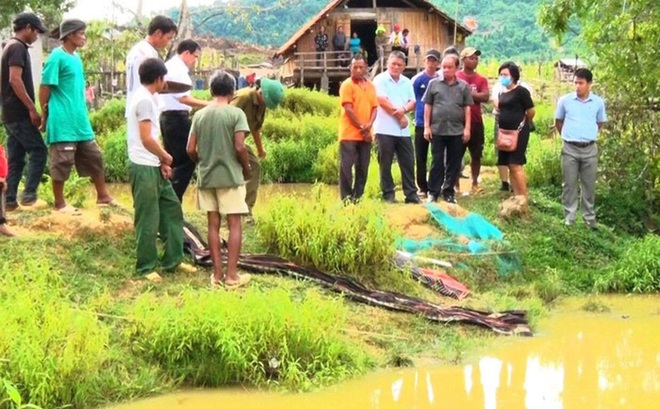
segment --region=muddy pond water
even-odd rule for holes
[[[414,368],[382,370],[348,382],[309,393],[299,394],[260,391],[240,388],[213,390],[188,390],[125,404],[110,406],[119,409],[187,409],[236,407],[242,409],[367,409],[412,408],[493,409],[553,409],[658,408],[660,395],[660,296],[567,298],[549,317],[542,320],[534,338],[497,338],[487,350],[479,351],[462,365],[450,366],[426,366]],[[589,306],[602,312],[586,312],[585,305]]]

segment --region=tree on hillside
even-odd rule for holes
[[[74,4],[74,0],[14,0],[10,1],[4,1],[0,2],[0,27],[5,27],[11,24],[14,14],[20,13],[28,8],[41,14],[44,18],[44,22],[48,27],[59,22],[63,12],[71,8]]]
[[[608,197],[607,206],[625,223],[637,223],[638,231],[642,220],[647,229],[656,230],[660,222],[660,68],[657,62],[657,45],[660,41],[660,3],[656,0],[551,0],[542,6],[539,15],[539,22],[548,32],[561,40],[573,22],[579,22],[581,29],[579,36],[592,54],[596,92],[604,94],[609,112],[609,122],[606,133],[600,143],[602,160],[600,170]]]

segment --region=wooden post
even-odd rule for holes
[[[322,53],[323,57],[323,70],[321,78],[321,89],[327,92],[328,92],[329,88],[329,81],[327,73],[327,54],[328,53],[324,52]]]
[[[304,87],[304,66],[305,68],[304,55],[302,54],[299,55],[300,69],[300,79],[301,87]]]

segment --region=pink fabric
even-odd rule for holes
[[[8,169],[8,165],[7,158],[5,154],[4,148],[0,144],[0,178],[5,178],[7,177]]]

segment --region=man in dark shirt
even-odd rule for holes
[[[473,103],[470,87],[464,82],[457,79],[456,72],[459,66],[459,58],[452,53],[443,58],[441,63],[443,78],[430,81],[426,92],[423,98],[425,104],[424,113],[424,138],[431,142],[432,154],[432,162],[429,178],[429,189],[428,202],[434,202],[441,196],[446,202],[456,203],[454,187],[460,172],[460,168],[463,145],[468,143],[471,135],[471,120],[470,107]]]
[[[2,53],[0,69],[1,73],[0,84],[2,91],[2,119],[7,135],[7,143],[9,171],[7,178],[6,210],[11,211],[17,208],[18,187],[24,170],[26,155],[29,155],[29,167],[21,202],[22,206],[31,206],[36,202],[38,185],[43,174],[47,158],[47,149],[39,129],[42,119],[36,108],[30,56],[28,52],[29,45],[35,42],[39,35],[47,31],[40,19],[34,13],[19,13],[13,22],[14,37],[8,41]]]
[[[314,38],[315,47],[317,52],[317,59],[319,64],[323,66],[323,56],[328,46],[328,36],[325,31],[325,26],[321,25],[318,34]]]
[[[339,25],[341,26],[337,26],[337,30],[333,37],[332,42],[334,51],[340,52],[345,51],[346,47],[346,42],[347,38],[343,30],[343,26]],[[342,66],[344,54],[341,53],[334,56],[333,58],[339,58],[339,61],[337,61],[337,65]]]

